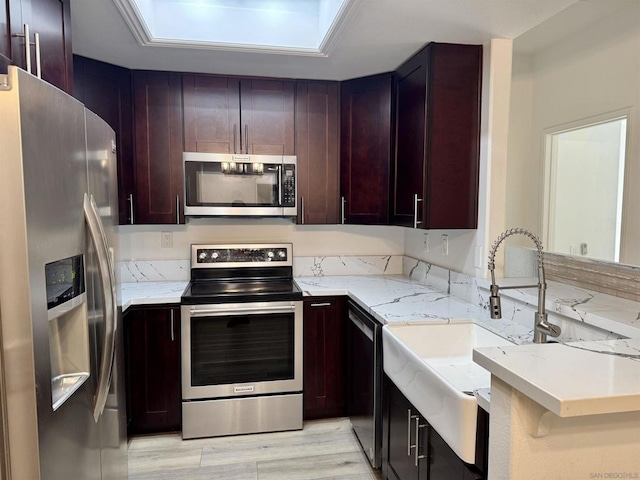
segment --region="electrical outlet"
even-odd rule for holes
[[[173,246],[173,233],[171,232],[161,232],[161,247],[164,248],[172,248]]]
[[[424,233],[423,236],[423,248],[424,252],[429,252],[429,235],[428,233]]]
[[[445,257],[446,256],[449,254],[449,243],[448,236],[447,234],[443,234],[442,237],[442,253]]]

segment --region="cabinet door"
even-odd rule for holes
[[[388,224],[390,148],[391,142],[391,74],[383,74],[343,82],[341,89],[341,194],[344,202],[344,223],[355,224]]]
[[[296,83],[296,101],[295,124],[297,167],[297,189],[299,206],[297,224],[338,224],[339,214],[339,149],[338,142],[339,120],[338,116],[339,100],[339,82],[300,81]]]
[[[415,465],[414,451],[416,440],[413,427],[414,417],[417,413],[411,404],[393,384],[389,381],[384,385],[388,386],[388,450],[387,454],[388,466],[400,480],[418,480],[418,469]]]
[[[73,84],[73,65],[71,43],[71,31],[70,0],[22,0],[22,22],[29,24],[31,40],[34,43],[34,34],[39,33],[41,60],[41,73],[44,80],[72,94]],[[35,55],[35,44],[31,48],[32,72],[35,73],[36,64]]]
[[[240,87],[238,78],[231,78],[211,76],[185,75],[183,79],[184,125],[184,131],[185,151],[194,152],[223,153],[240,153]]]
[[[426,98],[428,71],[427,53],[426,49],[417,54],[399,68],[394,75],[395,114],[396,118],[394,163],[392,189],[392,201],[391,222],[396,225],[413,226],[423,218],[421,210],[424,202],[419,202],[416,210],[416,195],[423,201],[426,122]]]
[[[134,434],[181,430],[180,335],[179,307],[147,307],[127,312],[124,319],[125,337],[126,387],[127,396],[128,434]]]
[[[339,417],[345,415],[346,402],[345,397],[345,349],[346,327],[347,323],[344,298],[339,297],[318,297],[304,300],[304,419]]]
[[[479,161],[480,105],[482,56],[482,47],[476,45],[431,44],[430,73],[428,97],[428,125],[427,156],[424,228],[436,229],[459,228],[473,229],[477,227],[477,217]]]
[[[241,142],[241,151],[250,154],[291,155],[295,154],[294,137],[294,82],[289,80],[269,79],[241,79],[241,130],[240,134]]]
[[[13,36],[22,33],[22,17],[20,0],[0,0],[0,73],[7,73],[7,66],[13,64],[22,66],[20,62],[23,61],[24,53],[24,40]]]
[[[134,224],[170,224],[183,223],[182,152],[183,152],[181,75],[175,73],[136,71],[134,75],[135,165]]]
[[[74,56],[74,96],[109,124],[116,134],[118,168],[119,224],[128,224],[133,223],[130,200],[134,192],[133,137],[133,110],[131,80],[131,72],[126,69],[80,56]]]

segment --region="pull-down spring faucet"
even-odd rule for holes
[[[492,319],[501,319],[501,304],[499,294],[499,289],[538,288],[538,307],[537,311],[534,315],[534,343],[546,343],[547,339],[547,335],[554,337],[558,337],[561,332],[560,326],[548,323],[545,308],[545,302],[546,286],[543,259],[543,250],[542,243],[538,237],[533,233],[523,228],[518,227],[510,229],[502,233],[496,240],[490,250],[488,266],[491,273],[490,302],[490,313]],[[505,239],[516,234],[521,234],[526,236],[533,241],[537,249],[538,271],[538,285],[524,285],[499,287],[496,282],[495,277],[495,255],[498,248]]]

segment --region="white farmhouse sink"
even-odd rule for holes
[[[385,373],[462,460],[470,464],[475,462],[477,403],[472,393],[474,389],[490,387],[490,373],[472,361],[473,348],[493,346],[508,346],[512,343],[469,321],[464,323],[396,325],[384,325],[383,330],[383,361]]]

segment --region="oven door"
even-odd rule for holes
[[[185,189],[185,215],[200,216],[214,215],[219,216],[288,216],[296,214],[295,201],[295,157],[256,155],[236,155],[187,152],[183,153]]]
[[[182,399],[189,400],[244,396],[302,391],[302,301],[198,305],[182,305],[181,311],[182,355]]]

